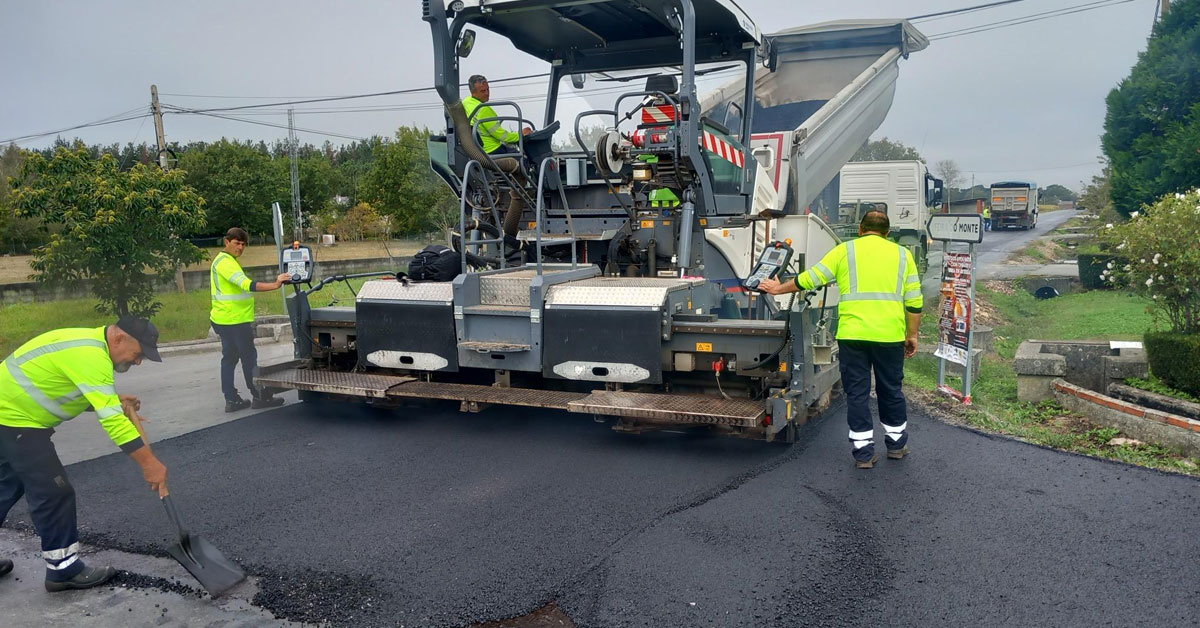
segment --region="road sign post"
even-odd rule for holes
[[[973,320],[975,300],[975,245],[982,242],[983,220],[979,214],[938,214],[930,217],[927,228],[930,237],[943,243],[943,264],[941,282],[941,300],[939,310],[939,338],[935,355],[939,358],[937,383],[939,391],[960,400],[966,405],[971,405],[971,390],[973,375]],[[963,368],[963,391],[956,390],[945,383],[946,360],[961,364]],[[967,244],[967,252],[951,251],[950,246],[954,242]]]

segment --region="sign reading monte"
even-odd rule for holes
[[[927,229],[931,238],[941,241],[947,241],[973,243],[981,243],[983,234],[983,220],[980,214],[936,214],[931,216],[927,224]]]

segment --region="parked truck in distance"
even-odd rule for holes
[[[840,172],[838,211],[833,227],[843,237],[855,237],[862,214],[872,209],[881,209],[887,213],[891,226],[889,238],[906,247],[912,252],[922,273],[927,266],[928,240],[925,230],[930,214],[942,201],[943,181],[930,174],[925,163],[918,160],[855,162],[844,165]]]
[[[1036,227],[1038,216],[1039,190],[1036,182],[1008,181],[991,184],[991,224],[993,230],[1012,228],[1028,230]]]

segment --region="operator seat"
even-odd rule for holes
[[[452,121],[458,143],[469,158],[480,163],[488,175],[488,183],[506,185],[508,180],[499,173],[505,173],[518,187],[527,188],[528,182],[521,155],[509,155],[493,157],[482,150],[466,114],[464,105],[460,99],[454,103],[445,105],[447,113]],[[503,230],[506,235],[514,236],[519,232],[520,218],[525,206],[521,192],[517,190],[510,190],[508,206],[503,220]],[[464,194],[467,182],[464,177]]]

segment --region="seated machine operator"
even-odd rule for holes
[[[483,151],[491,155],[515,154],[519,152],[518,145],[521,136],[505,129],[497,119],[479,124],[477,128]],[[473,75],[467,80],[471,96],[462,101],[467,117],[473,124],[475,120],[484,120],[498,116],[492,107],[483,104],[489,101],[490,89],[486,78],[481,75]],[[521,129],[521,135],[527,135],[532,131],[528,126]]]

